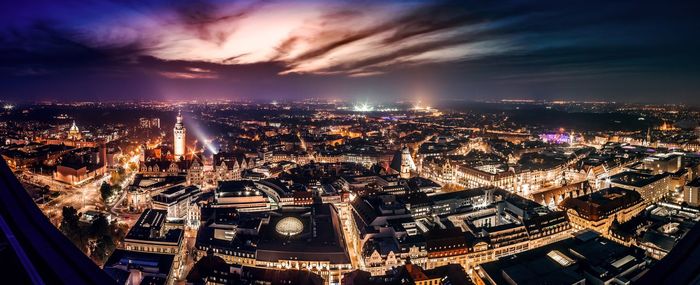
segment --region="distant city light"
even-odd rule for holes
[[[11,110],[15,107],[14,106],[10,104],[6,104],[2,107],[6,110]]]
[[[370,112],[374,110],[374,107],[371,105],[367,103],[363,103],[354,106],[354,111],[359,112]]]

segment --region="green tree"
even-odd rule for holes
[[[110,235],[102,235],[96,242],[95,248],[91,253],[91,257],[96,260],[100,263],[104,263],[108,257],[109,257],[116,247],[114,240]]]
[[[75,208],[69,206],[65,206],[62,210],[62,214],[63,218],[60,227],[61,231],[68,236],[68,234],[73,232],[74,230],[78,228],[79,217]]]
[[[62,208],[62,215],[63,217],[61,222],[60,227],[61,232],[73,242],[80,250],[85,251],[87,243],[87,237],[83,233],[83,231],[79,223],[79,218],[80,218],[76,209],[69,206],[67,206]]]
[[[102,200],[105,202],[113,195],[113,189],[107,182],[103,182],[100,187],[100,192]]]
[[[109,235],[110,233],[110,227],[109,223],[104,215],[98,215],[92,222],[89,227],[88,232],[91,238],[95,238],[96,239],[101,237],[105,235]]]

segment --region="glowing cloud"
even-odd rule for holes
[[[502,43],[490,45],[486,48],[476,46],[475,33],[488,30],[494,23],[474,17],[465,10],[455,7],[418,2],[405,3],[377,2],[361,8],[346,2],[265,2],[246,1],[233,3],[201,2],[185,4],[175,8],[167,7],[121,11],[108,19],[94,19],[90,24],[73,27],[80,36],[80,40],[93,47],[111,47],[129,44],[138,46],[140,54],[152,56],[164,60],[202,61],[226,65],[280,62],[287,68],[280,73],[346,74],[355,77],[371,76],[383,73],[389,67],[396,65],[451,61],[498,52]],[[209,73],[192,70],[184,72],[161,72],[164,77],[188,79],[216,78]]]

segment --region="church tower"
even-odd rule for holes
[[[178,160],[182,158],[185,154],[186,150],[186,130],[183,123],[183,119],[180,111],[178,111],[177,120],[174,129],[174,141],[173,148],[175,159]]]
[[[415,164],[411,156],[410,150],[406,147],[403,147],[402,150],[398,151],[394,156],[389,167],[398,172],[400,177],[406,179],[411,177],[411,172],[416,171],[417,169]]]
[[[81,139],[81,135],[79,130],[75,122],[74,120],[70,128],[67,136],[69,140],[79,140]]]

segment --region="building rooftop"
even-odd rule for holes
[[[154,202],[158,203],[167,204],[173,204],[178,202],[189,197],[195,196],[201,193],[201,191],[198,187],[194,186],[189,186],[178,185],[171,187],[156,195],[152,198]]]
[[[669,175],[670,174],[659,174],[657,175],[647,174],[631,171],[626,171],[621,173],[614,175],[610,177],[611,182],[636,187],[643,187],[659,180]]]
[[[288,259],[309,260],[324,260],[339,264],[350,263],[349,256],[345,247],[339,218],[335,209],[329,204],[291,209],[285,209],[271,213],[269,224],[261,226],[259,235],[260,239],[257,246],[256,258],[265,261],[275,261]]]
[[[597,220],[602,219],[622,208],[626,208],[636,204],[642,202],[641,196],[638,192],[617,187],[611,187],[595,192],[574,198],[566,198],[559,206],[566,209],[573,209],[580,215],[592,220]]]
[[[608,282],[613,279],[628,277],[636,271],[641,271],[647,263],[644,253],[640,250],[623,246],[601,237],[597,233],[588,230],[577,233],[575,237],[537,248],[514,255],[503,257],[496,261],[480,265],[486,275],[497,284],[573,284],[579,282],[593,283],[600,282]],[[636,267],[641,265],[641,269]]]
[[[116,249],[109,258],[105,264],[103,269],[119,284],[127,284],[132,270],[137,270],[145,273],[142,280],[141,284],[165,284],[165,279],[170,273],[175,256],[167,254],[149,253]],[[145,283],[147,278],[152,278],[151,281],[158,281],[163,283]]]
[[[148,209],[143,212],[134,226],[130,229],[125,238],[126,240],[147,241],[152,241],[172,243],[178,243],[182,240],[183,234],[183,229],[166,229],[165,226],[167,214],[167,211],[161,210]]]

